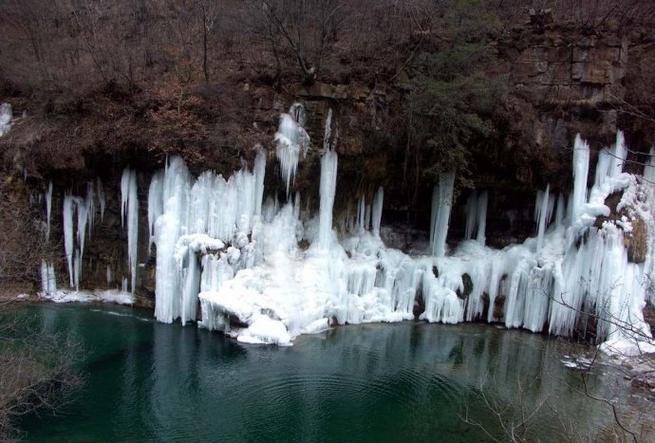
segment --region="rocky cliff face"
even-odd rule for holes
[[[161,91],[126,91],[113,84],[92,95],[72,100],[53,96],[40,100],[17,93],[8,99],[14,106],[14,124],[9,134],[0,139],[5,161],[13,174],[25,174],[29,192],[41,194],[51,179],[54,183],[53,214],[53,256],[62,282],[66,281],[61,234],[61,198],[69,188],[81,195],[88,181],[101,177],[107,193],[107,213],[90,238],[83,268],[83,287],[107,286],[107,267],[111,267],[115,286],[127,275],[126,233],[120,223],[120,173],[128,164],[140,171],[138,180],[140,201],[139,292],[148,300],[154,291],[154,259],[147,250],[146,205],[150,173],[163,166],[167,155],[182,155],[195,173],[211,168],[227,174],[252,160],[254,144],[261,143],[270,152],[266,189],[283,191],[272,142],[279,116],[294,100],[304,102],[310,118],[307,127],[314,144],[301,165],[295,186],[317,207],[318,158],[325,116],[332,107],[339,127],[340,182],[349,192],[337,193],[336,211],[342,210],[357,194],[370,193],[381,184],[385,184],[385,222],[406,222],[427,230],[430,184],[422,183],[413,189],[404,176],[401,100],[407,90],[408,72],[403,72],[386,84],[358,81],[356,75],[344,82],[316,82],[310,85],[290,84],[280,90],[245,75],[233,75],[229,83],[198,88],[178,96]],[[579,131],[598,148],[610,143],[617,129],[625,129],[630,147],[645,153],[653,140],[653,124],[626,111],[636,95],[648,103],[648,97],[636,91],[647,74],[642,61],[652,50],[652,38],[637,29],[628,35],[609,29],[587,32],[575,27],[557,26],[533,17],[531,23],[513,28],[497,45],[500,61],[497,74],[506,82],[507,92],[503,105],[510,120],[497,137],[502,147],[496,164],[481,165],[480,172],[472,178],[472,187],[490,190],[488,236],[500,245],[533,232],[532,209],[535,191],[550,183],[552,191],[569,190],[571,146],[574,135]],[[462,236],[463,208],[467,191],[462,189],[453,214],[451,238]]]
[[[624,81],[630,68],[630,53],[639,51],[640,42],[632,41],[630,36],[621,36],[614,33],[585,35],[574,29],[549,29],[542,32],[533,28],[521,28],[513,31],[505,53],[509,66],[509,77],[515,98],[514,109],[518,118],[517,124],[525,128],[524,132],[533,134],[532,142],[535,147],[560,148],[570,145],[571,135],[579,132],[588,134],[598,140],[604,140],[616,132],[619,119],[618,111],[622,106],[629,86]]]

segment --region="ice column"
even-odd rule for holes
[[[384,191],[383,187],[379,187],[374,197],[372,208],[372,224],[373,234],[379,238],[380,232],[381,220],[383,207],[384,195]]]
[[[74,286],[73,265],[74,242],[73,233],[73,219],[74,203],[72,195],[69,193],[65,194],[63,204],[63,218],[64,240],[64,245],[68,268],[70,288]]]
[[[625,144],[625,140],[624,135],[622,131],[618,131],[615,144],[612,149],[611,158],[609,164],[609,169],[608,173],[609,177],[614,178],[621,174],[623,170],[623,166],[627,157],[627,148]]]
[[[154,231],[155,229],[155,223],[158,217],[162,214],[163,210],[162,194],[163,176],[162,172],[157,172],[152,178],[149,186],[148,197],[148,218],[149,240],[149,251],[150,251],[155,241]]]
[[[301,150],[305,156],[310,140],[308,135],[303,126],[305,118],[304,107],[296,102],[291,108],[288,114],[287,113],[281,114],[279,127],[277,133],[275,134],[276,154],[280,162],[282,178],[285,180],[287,197],[289,195],[290,185],[295,176]]]
[[[535,210],[538,225],[537,244],[537,254],[539,254],[543,246],[545,232],[548,216],[548,208],[550,199],[549,194],[549,185],[547,185],[546,190],[538,194],[537,203]]]
[[[599,151],[596,168],[594,187],[600,187],[607,180],[612,159],[612,154],[605,148]]]
[[[480,244],[485,245],[486,241],[486,219],[488,203],[488,194],[486,190],[479,195],[477,202],[477,232],[476,239]]]
[[[475,230],[477,219],[477,193],[473,191],[467,200],[465,208],[466,217],[465,234],[465,240],[470,240],[472,237]],[[434,206],[433,208],[433,214],[434,212]]]
[[[481,193],[472,192],[467,201],[465,209],[466,215],[465,240],[468,240],[472,238],[475,231],[477,241],[483,245],[486,243],[486,217],[488,201],[488,194],[486,191]]]
[[[83,254],[84,250],[85,242],[86,229],[89,218],[89,206],[87,200],[76,199],[77,207],[77,238],[79,251],[79,255],[80,263],[83,258]]]
[[[556,210],[555,223],[557,227],[561,226],[563,224],[566,211],[565,204],[565,199],[563,195],[564,194],[559,194],[557,201],[557,206]]]
[[[336,188],[337,168],[337,164],[338,158],[336,152],[330,150],[325,152],[321,160],[320,202],[319,223],[319,246],[323,249],[329,249],[332,238],[332,222],[333,214],[332,214]]]
[[[255,176],[255,216],[261,216],[264,190],[264,184],[266,164],[266,153],[260,145],[257,151],[253,172]]]
[[[581,137],[578,133],[575,138],[573,158],[573,169],[574,187],[571,199],[571,222],[575,222],[581,214],[582,209],[587,197],[587,185],[589,162],[589,146]]]
[[[98,176],[97,181],[97,191],[100,209],[100,213],[101,221],[104,221],[104,216],[106,205],[106,199],[102,182]]]
[[[46,219],[47,223],[46,232],[46,240],[49,240],[50,233],[51,227],[51,220],[52,202],[53,184],[50,180],[46,194]]]
[[[137,176],[135,171],[125,167],[121,180],[121,222],[126,222],[128,230],[128,265],[130,269],[131,277],[131,291],[134,293],[136,281],[137,257],[138,251],[138,201]]]
[[[93,182],[87,182],[87,193],[85,201],[88,211],[88,232],[89,238],[91,237],[93,228],[95,224],[95,214],[96,210],[95,199],[95,191]]]
[[[57,291],[56,278],[53,264],[49,263],[42,259],[41,268],[41,273],[42,291],[45,295],[50,296],[54,295]]]
[[[163,177],[161,189],[161,200],[163,204],[163,212],[156,220],[154,229],[157,258],[156,263],[156,293],[155,316],[159,321],[170,323],[180,316],[181,310],[179,276],[175,255],[177,240],[184,232],[188,209],[188,197],[190,189],[190,175],[182,159],[175,157],[167,165]]]
[[[451,210],[455,175],[453,171],[440,174],[438,183],[433,194],[433,206],[436,201],[437,207],[432,209],[433,220],[431,224],[433,232],[431,236],[432,240],[432,252],[433,256],[440,257],[445,255],[446,249],[446,240],[448,231],[449,219]],[[434,197],[436,192],[437,198]]]

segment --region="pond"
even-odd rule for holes
[[[261,442],[268,441],[301,442],[327,441],[334,442],[432,441],[475,442],[491,440],[487,433],[502,437],[502,427],[494,411],[501,411],[504,425],[542,404],[530,424],[530,437],[557,442],[573,419],[575,431],[587,436],[610,429],[613,421],[609,406],[583,395],[580,371],[564,366],[569,356],[591,350],[562,340],[483,324],[443,325],[414,322],[342,326],[317,335],[300,336],[291,347],[244,345],[218,334],[193,327],[155,323],[148,311],[114,306],[60,305],[45,304],[26,307],[21,311],[34,317],[45,329],[69,334],[82,344],[86,356],[80,367],[86,382],[68,404],[55,415],[43,413],[26,417],[20,424],[25,441],[42,442],[135,441]],[[588,392],[630,405],[638,401],[618,372],[601,365],[587,379]]]

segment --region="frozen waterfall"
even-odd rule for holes
[[[471,193],[467,201],[465,209],[466,214],[465,239],[469,240],[473,238],[473,233],[476,232],[476,240],[483,245],[486,243],[486,220],[488,201],[488,193],[485,191],[480,193],[476,192]]]
[[[432,194],[428,253],[413,256],[384,244],[389,226],[382,227],[385,191],[380,185],[336,200],[338,159],[335,149],[337,126],[328,111],[321,159],[318,213],[311,214],[311,194],[291,198],[291,187],[300,155],[309,147],[304,106],[297,104],[281,116],[274,142],[287,197],[282,203],[273,193],[265,198],[266,150],[258,146],[253,164],[226,177],[209,170],[194,178],[180,157],[168,158],[164,169],[152,175],[148,190],[147,227],[150,247],[156,245],[156,318],[163,322],[196,322],[199,326],[224,332],[242,342],[290,345],[296,335],[321,331],[333,324],[400,321],[415,318],[415,313],[428,322],[454,323],[479,319],[503,323],[506,327],[571,336],[583,317],[597,315],[596,336],[604,351],[634,352],[635,346],[653,350],[642,311],[647,295],[644,279],[654,270],[655,226],[652,213],[654,168],[647,165],[643,177],[622,172],[628,150],[620,132],[613,147],[600,151],[592,187],[588,189],[590,146],[579,136],[575,138],[572,160],[573,190],[567,195],[551,185],[536,194],[534,216],[535,234],[523,242],[497,250],[486,246],[487,212],[490,196],[487,191],[472,192],[466,203],[465,240],[448,250],[446,242],[454,200],[455,172],[442,172]],[[87,243],[99,202],[101,218],[106,200],[99,180],[87,188],[85,198],[66,193],[63,200],[64,249],[70,285],[79,287]],[[125,169],[121,182],[121,221],[127,225],[127,250],[133,292],[137,265],[139,210],[136,171]],[[631,262],[627,248],[636,222],[647,225],[649,250],[644,264]],[[41,265],[43,292],[56,291],[53,266],[45,260]],[[614,215],[604,202],[614,193],[622,195]],[[641,335],[637,338],[615,325],[628,324]],[[51,187],[46,194],[46,218],[50,212]],[[115,280],[107,267],[107,282]]]
[[[432,254],[437,257],[445,256],[446,250],[446,244],[454,187],[455,174],[453,171],[440,174],[438,183],[434,188],[433,192],[431,230],[431,246]]]
[[[277,156],[280,163],[281,173],[286,185],[286,192],[288,197],[290,190],[290,185],[295,177],[301,152],[305,155],[309,147],[310,139],[303,126],[305,119],[305,114],[304,107],[300,104],[296,103],[290,108],[289,113],[280,115],[280,122],[278,130],[275,135],[276,149]]]

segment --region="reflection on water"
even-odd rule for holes
[[[84,366],[86,385],[59,416],[28,417],[22,424],[28,441],[321,441],[485,441],[483,433],[459,419],[465,404],[473,417],[494,433],[499,427],[479,395],[480,387],[489,398],[516,411],[519,404],[533,405],[545,400],[552,406],[540,411],[534,436],[557,441],[561,417],[575,417],[577,429],[584,433],[604,427],[612,420],[606,406],[579,395],[579,376],[561,364],[562,354],[576,351],[570,344],[519,331],[507,331],[484,325],[447,326],[412,323],[339,327],[320,335],[299,337],[292,348],[246,346],[205,331],[151,322],[146,312],[124,308],[98,308],[44,305],[30,308],[47,329],[65,331],[82,342],[89,354]],[[626,395],[625,382],[617,375],[597,373],[589,379],[589,388],[599,396]]]

